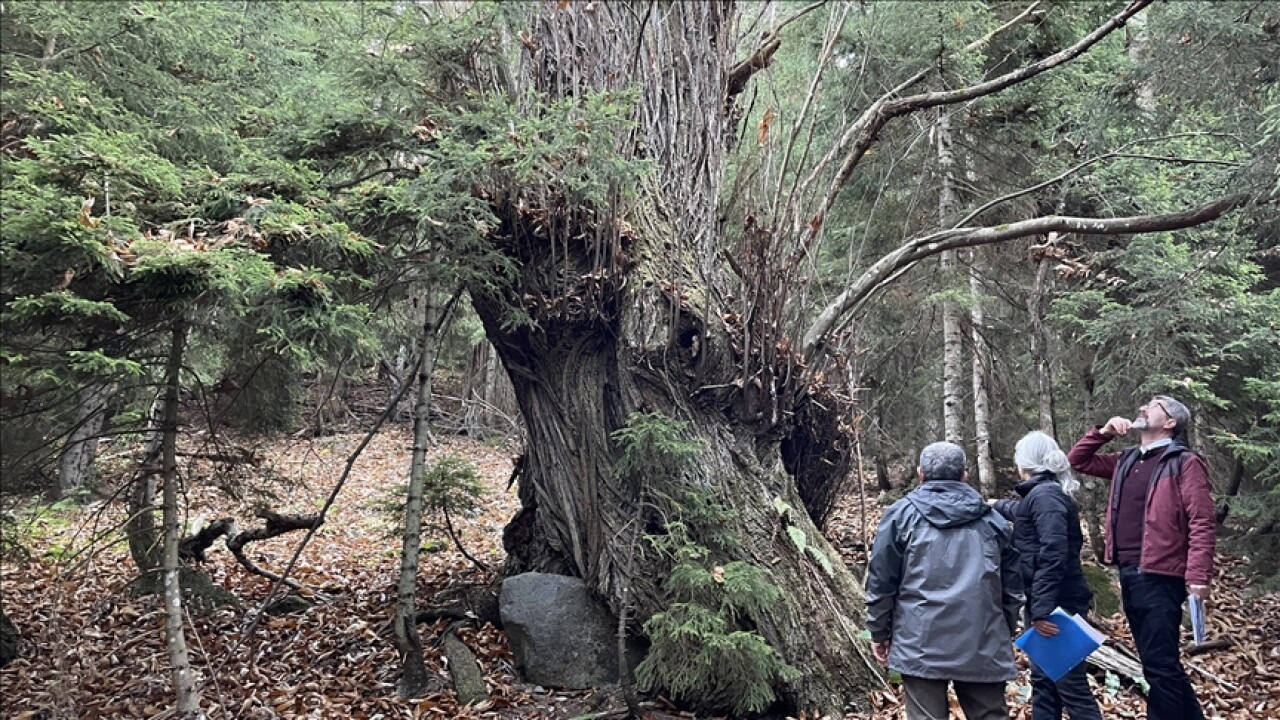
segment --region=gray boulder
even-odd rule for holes
[[[599,687],[618,683],[617,621],[603,603],[591,593],[581,580],[565,576],[539,573],[525,573],[504,579],[500,595],[500,613],[516,663],[527,682],[550,687],[576,689]]]

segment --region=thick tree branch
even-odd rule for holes
[[[774,32],[767,36],[761,46],[749,57],[733,66],[728,72],[726,80],[727,96],[731,98],[741,93],[745,88],[750,78],[757,72],[767,67],[770,63],[774,54],[781,45],[781,40],[778,34]]]
[[[852,143],[839,169],[834,176],[822,201],[811,215],[815,221],[810,223],[809,235],[818,232],[822,221],[859,163],[887,123],[894,118],[937,106],[962,103],[998,92],[1031,79],[1081,55],[1124,24],[1155,0],[1134,0],[1123,10],[1073,45],[1039,61],[984,82],[956,90],[931,92],[895,99],[897,88],[882,96],[870,105],[840,139],[839,146],[844,147]]]
[[[1062,233],[1072,232],[1099,235],[1134,234],[1173,230],[1196,226],[1214,220],[1246,203],[1250,195],[1239,194],[1218,199],[1187,211],[1168,214],[1099,219],[1052,215],[990,227],[954,228],[912,239],[876,262],[822,311],[803,337],[802,351],[805,358],[811,358],[823,340],[841,318],[902,269],[919,260],[948,250],[1001,242],[1012,239],[1055,232]]]
[[[1152,137],[1135,139],[1120,146],[1116,150],[1092,157],[1041,183],[1015,191],[989,201],[971,212],[952,226],[953,229],[966,225],[989,209],[1000,204],[1038,191],[1055,184],[1096,163],[1113,158],[1143,159],[1181,164],[1211,164],[1238,167],[1239,163],[1191,158],[1156,156],[1123,152],[1126,148],[1175,138],[1210,135],[1220,135],[1216,133],[1190,132],[1192,133],[1177,133]]]

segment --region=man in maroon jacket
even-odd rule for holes
[[[1179,637],[1183,604],[1189,592],[1207,600],[1210,594],[1217,526],[1205,462],[1184,443],[1191,414],[1185,405],[1167,396],[1156,396],[1140,408],[1136,421],[1113,416],[1106,424],[1088,431],[1067,455],[1074,470],[1112,480],[1107,511],[1105,560],[1119,567],[1123,604],[1148,682],[1148,720],[1203,720],[1204,715],[1180,661]],[[1140,444],[1115,453],[1097,452],[1111,440],[1132,430],[1140,431]]]

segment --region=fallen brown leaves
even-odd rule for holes
[[[460,628],[459,635],[473,649],[489,683],[492,697],[476,706],[460,707],[449,690],[419,700],[399,700],[395,688],[400,666],[389,631],[400,552],[394,513],[385,509],[404,482],[411,439],[405,427],[384,430],[364,452],[327,519],[301,557],[292,577],[311,589],[315,605],[303,611],[264,618],[247,641],[242,634],[265,597],[271,583],[240,568],[221,542],[211,547],[205,569],[214,581],[241,597],[243,605],[189,614],[188,638],[195,668],[203,675],[203,705],[212,718],[452,718],[561,717],[558,707],[584,703],[584,693],[553,693],[518,683],[503,633],[490,626]],[[95,503],[82,510],[45,518],[30,561],[0,565],[5,610],[23,634],[22,656],[1,671],[6,718],[144,718],[167,715],[171,696],[159,598],[132,596],[127,589],[136,572],[122,542],[60,562],[83,538],[125,517],[119,503]],[[250,517],[263,501],[281,513],[315,513],[360,437],[339,435],[312,440],[274,443],[261,452],[269,460],[263,474],[247,483],[271,494],[236,493],[246,498],[238,502],[217,488],[212,465],[196,461],[186,467],[187,495],[193,515]],[[439,436],[431,454],[460,453],[476,465],[487,489],[482,514],[457,514],[452,521],[469,552],[500,567],[502,526],[519,507],[513,492],[506,491],[513,451],[464,439]],[[490,581],[443,538],[445,550],[423,554],[418,600],[424,606],[456,589]],[[303,534],[294,533],[252,544],[248,549],[255,561],[277,572],[283,569]],[[429,671],[447,679],[439,642],[447,621],[422,627]],[[109,533],[103,546],[120,537]]]
[[[243,570],[220,543],[213,546],[205,567],[212,579],[244,600],[241,606],[191,613],[188,638],[196,668],[202,673],[204,706],[212,718],[565,718],[615,708],[617,699],[589,693],[557,693],[519,683],[503,633],[489,625],[460,627],[459,634],[476,655],[492,691],[488,701],[460,707],[450,689],[415,701],[397,698],[398,659],[389,633],[400,547],[393,514],[384,509],[405,479],[410,436],[403,426],[382,431],[366,450],[330,514],[291,575],[310,589],[315,606],[286,615],[264,617],[250,638],[242,635],[266,596],[270,583]],[[133,597],[127,589],[135,571],[118,533],[106,533],[96,554],[68,555],[79,543],[124,518],[119,503],[100,502],[78,511],[44,518],[32,561],[0,564],[5,610],[23,633],[22,656],[0,672],[6,716],[25,720],[63,718],[144,718],[168,716],[171,698],[161,610],[156,597]],[[1280,597],[1249,598],[1241,560],[1222,561],[1210,615],[1210,638],[1231,637],[1233,648],[1189,659],[1187,665],[1209,718],[1250,719],[1280,716]],[[249,518],[262,501],[281,513],[314,513],[338,477],[357,435],[338,435],[314,440],[274,442],[258,451],[266,461],[262,470],[242,468],[244,485],[271,495],[236,492],[237,501],[218,488],[227,478],[206,461],[193,460],[185,469],[192,514]],[[453,517],[467,550],[493,567],[502,565],[501,531],[519,504],[507,487],[514,451],[442,435],[431,454],[457,453],[475,462],[488,490],[481,513]],[[423,555],[418,600],[424,606],[449,598],[455,590],[490,581],[443,538],[446,549]],[[876,500],[845,499],[836,510],[827,534],[851,567],[865,567],[863,524],[872,535],[882,510]],[[1145,709],[1135,691],[1095,675],[1095,689],[1107,718],[1144,717]],[[303,534],[294,533],[250,545],[253,560],[277,572],[282,570]],[[901,692],[894,687],[871,694],[872,715],[848,715],[849,719],[886,720],[901,714]],[[439,643],[450,621],[441,620],[422,627],[429,671],[447,678]],[[1008,690],[1013,720],[1030,720],[1026,671]],[[1114,643],[1133,650],[1122,614],[1104,619]]]

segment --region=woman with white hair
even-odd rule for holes
[[[1020,499],[995,501],[995,509],[1014,522],[1014,543],[1020,554],[1021,572],[1026,596],[1025,617],[1028,624],[1044,635],[1055,635],[1059,630],[1048,617],[1058,606],[1069,613],[1087,614],[1092,598],[1081,568],[1082,534],[1078,507],[1072,497],[1079,485],[1072,475],[1066,456],[1055,441],[1045,433],[1036,431],[1026,435],[1015,446],[1015,460],[1022,482],[1015,488]],[[1101,720],[1100,708],[1090,689],[1083,662],[1054,683],[1032,662],[1032,720],[1061,720],[1064,708],[1071,720]]]

